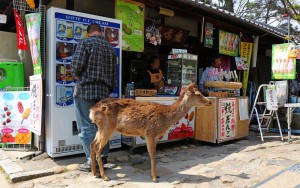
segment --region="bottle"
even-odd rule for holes
[[[125,98],[130,98],[130,91],[131,83],[127,83],[126,86],[125,94]]]
[[[129,94],[130,98],[134,98],[135,96],[135,91],[134,82],[131,83],[129,89],[130,87],[129,92]]]

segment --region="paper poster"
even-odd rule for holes
[[[206,22],[205,24],[205,28],[204,33],[205,31],[204,38],[204,47],[212,48],[213,44],[213,24]]]
[[[42,78],[41,74],[38,75],[30,76],[30,102],[31,100],[30,107],[31,111],[30,116],[30,122],[31,120],[30,127],[30,131],[38,135],[41,135],[41,131],[42,115]]]
[[[286,79],[295,79],[296,77],[296,62],[295,58],[288,58],[289,54],[288,54],[290,49],[293,47],[293,44],[289,43],[284,43],[286,44],[276,44],[272,45],[272,79],[281,79],[279,80]]]
[[[273,89],[267,89],[266,92],[266,98],[267,106],[266,106],[268,110],[278,110],[277,92],[277,90]]]
[[[239,112],[240,120],[248,120],[249,118],[248,106],[247,104],[248,100],[246,99],[239,99]]]
[[[219,114],[220,112],[219,121],[220,122],[218,132],[219,136],[219,140],[221,141],[225,140],[232,139],[235,137],[236,131],[236,107],[237,107],[235,98],[229,98],[225,99],[219,99]]]
[[[145,5],[141,3],[129,0],[116,0],[116,5],[115,18],[121,20],[122,20],[122,49],[128,51],[143,52],[144,50],[144,15]]]
[[[236,64],[237,70],[247,70],[249,69],[247,61],[247,58],[243,57],[235,57]]]
[[[1,121],[0,128],[0,143],[21,144],[30,144],[31,138],[31,132],[29,131],[31,122],[29,117],[31,113],[30,100],[30,91],[0,91],[0,123]]]
[[[40,43],[40,32],[41,18],[41,14],[39,13],[33,13],[29,14],[25,14],[26,20],[27,29],[29,41],[31,54],[32,58],[33,68],[34,74],[42,74],[41,60]]]
[[[238,52],[239,36],[235,34],[227,32],[220,30],[219,31],[219,53],[222,54],[232,56],[238,56]]]
[[[248,69],[244,71],[243,76],[243,87],[244,89],[243,96],[246,96],[247,90],[248,81],[250,65],[252,54],[253,43],[241,42],[241,50],[240,57],[248,59],[247,60]]]

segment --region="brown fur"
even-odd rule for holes
[[[151,177],[154,182],[158,182],[155,170],[155,165],[154,156],[156,152],[156,145],[160,137],[162,137],[171,126],[178,121],[194,106],[198,106],[211,105],[211,101],[204,97],[196,88],[195,84],[190,84],[184,91],[173,105],[166,105],[150,102],[142,102],[131,99],[114,99],[108,98],[97,103],[90,111],[90,117],[93,123],[97,124],[98,131],[94,140],[91,145],[91,165],[93,174],[98,177],[99,175],[95,167],[96,156],[100,159],[102,150],[107,143],[110,137],[115,130],[122,134],[130,136],[142,136],[146,138],[147,146],[151,161]],[[98,165],[99,163],[101,177],[106,181],[110,180],[104,171],[102,160],[98,160]]]

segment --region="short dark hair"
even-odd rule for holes
[[[87,33],[89,33],[89,34],[95,31],[101,32],[101,28],[100,25],[96,24],[97,23],[94,23],[90,24],[87,28]]]
[[[223,57],[219,54],[213,54],[211,57],[211,63],[213,64],[214,63],[216,59],[220,59]]]
[[[155,63],[153,62],[157,59],[159,59],[159,57],[154,55],[155,56],[151,56],[149,60],[149,64]]]

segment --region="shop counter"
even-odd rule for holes
[[[225,142],[230,140],[239,139],[248,136],[249,132],[249,127],[248,122],[249,118],[248,111],[248,98],[246,97],[216,98],[218,97],[208,97],[212,102],[212,106],[196,107],[195,134],[195,139],[201,141],[209,142],[214,143],[220,143]]]
[[[158,143],[162,143],[167,142],[176,141],[188,138],[193,138],[194,136],[195,108],[194,106],[184,117],[175,124],[171,126],[164,136],[160,139]],[[136,100],[140,101],[149,102],[154,102],[166,105],[172,105],[178,98],[178,96],[174,96],[170,95],[171,96],[164,95],[164,97],[136,97]],[[141,137],[136,137],[126,136],[122,135],[122,143],[131,147],[131,152],[133,152],[134,148],[141,146],[145,146],[146,142],[145,138]]]

